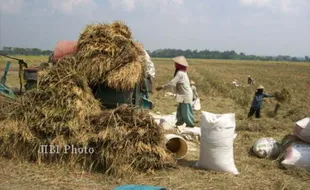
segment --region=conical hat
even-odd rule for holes
[[[261,85],[260,85],[256,88],[259,89],[263,89],[265,88]]]
[[[195,85],[195,82],[191,80],[190,83],[191,85]]]
[[[179,56],[172,59],[172,60],[180,65],[187,67],[189,66],[185,57],[183,56]]]

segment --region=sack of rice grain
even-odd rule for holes
[[[267,158],[274,157],[278,155],[279,155],[279,147],[276,141],[272,138],[262,138],[257,141],[256,140],[255,144],[254,144],[252,149],[255,154],[256,155],[261,158]]]
[[[293,143],[286,149],[285,154],[285,158],[282,162],[282,165],[286,168],[288,169],[294,167],[300,167],[305,169],[308,171],[310,171],[310,145],[308,144]]]
[[[206,112],[202,112],[201,123],[201,129],[200,152],[200,157],[197,165],[202,168],[231,173],[236,175],[239,174],[234,162],[233,148],[233,144],[235,133],[235,129],[236,125],[235,120],[235,114],[230,113],[228,114],[215,114]]]
[[[306,117],[308,118],[305,118],[301,120],[297,121],[294,129],[294,134],[302,140],[308,143],[310,143],[310,117]]]

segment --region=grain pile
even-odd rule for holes
[[[165,151],[163,132],[146,111],[139,111],[125,105],[113,110],[103,110],[98,100],[95,99],[89,86],[90,84],[106,82],[111,87],[122,89],[132,88],[143,77],[144,61],[143,48],[131,39],[131,34],[127,26],[119,22],[111,24],[93,25],[88,26],[79,39],[77,54],[60,59],[55,66],[40,73],[37,88],[27,92],[22,96],[1,106],[0,115],[0,154],[6,157],[37,162],[51,162],[64,163],[74,166],[78,165],[87,170],[96,170],[115,175],[121,175],[138,171],[149,171],[174,166],[174,160],[171,155]],[[46,154],[41,153],[42,145],[53,145],[58,147],[59,154],[50,154],[52,150],[49,146]],[[92,155],[87,150],[80,154],[74,154],[74,148],[94,149]]]

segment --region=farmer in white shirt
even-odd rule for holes
[[[179,126],[184,124],[185,122],[187,127],[194,127],[194,116],[191,104],[192,104],[193,96],[193,92],[190,85],[190,81],[188,76],[187,73],[188,64],[184,56],[179,56],[172,59],[174,61],[175,65],[175,71],[174,78],[167,84],[160,87],[157,87],[156,90],[162,90],[162,89],[166,90],[172,88],[170,87],[175,87],[176,91],[176,101],[180,103],[179,104],[177,110],[177,121],[176,125]]]
[[[152,88],[153,81],[155,77],[155,67],[153,62],[152,62],[150,57],[148,53],[144,50],[146,57],[146,74],[147,84],[149,92],[153,93],[152,92],[153,86]]]

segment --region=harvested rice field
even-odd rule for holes
[[[308,76],[310,72],[310,65],[306,63],[294,63],[222,60],[199,60],[193,59],[188,61],[190,65],[189,74],[190,79],[194,80],[201,99],[202,110],[214,113],[236,113],[236,128],[237,136],[234,142],[234,157],[236,166],[241,174],[237,176],[218,172],[199,170],[193,167],[199,157],[199,145],[190,142],[190,150],[187,156],[173,165],[168,155],[162,154],[161,163],[153,166],[162,166],[159,170],[132,172],[125,167],[126,175],[116,175],[115,170],[111,170],[112,176],[104,173],[101,166],[92,171],[87,158],[55,158],[48,163],[42,158],[22,159],[18,158],[29,158],[27,147],[19,147],[18,151],[6,150],[13,158],[9,159],[3,155],[0,159],[0,179],[1,189],[110,189],[125,184],[139,184],[156,185],[172,189],[295,189],[310,189],[310,174],[302,170],[284,170],[277,160],[256,158],[250,151],[255,141],[263,137],[272,137],[279,141],[293,130],[294,122],[310,115],[310,104],[309,94],[310,80]],[[102,133],[94,133],[102,135],[106,138],[116,138],[118,142],[125,137],[121,136],[111,136],[116,129],[112,127],[117,125],[114,121],[109,124],[101,123],[107,121],[106,117],[114,114],[108,113],[98,113],[97,117],[91,118],[85,118],[88,112],[92,112],[97,103],[93,101],[85,100],[88,104],[86,110],[76,110],[78,103],[73,102],[87,97],[88,90],[83,88],[82,82],[77,82],[73,76],[68,78],[70,84],[79,83],[80,88],[75,90],[76,95],[72,97],[72,108],[71,113],[77,114],[81,118],[68,118],[68,123],[71,119],[69,130],[57,121],[57,113],[53,120],[40,121],[46,125],[55,121],[58,130],[73,131],[73,133],[69,133],[67,140],[85,142],[91,140],[91,130],[106,131]],[[285,92],[285,96],[277,96],[273,99],[266,99],[264,105],[261,119],[246,119],[256,86],[246,86],[248,74],[255,78],[256,85],[263,85],[267,93]],[[172,62],[167,59],[153,59],[156,69],[156,86],[164,84],[172,78],[174,70]],[[172,97],[165,97],[163,92],[156,92],[150,96],[155,105],[153,112],[160,112],[164,114],[170,114],[176,110],[177,104]],[[28,117],[33,117],[33,114],[26,115],[22,114],[28,106],[33,105],[29,94],[29,98],[22,99],[13,106],[21,106],[18,113],[9,115],[11,122]],[[90,128],[85,123],[85,128],[90,131],[85,135],[79,133],[74,124],[76,119],[87,120],[93,125],[102,124],[111,128]],[[31,128],[27,128],[20,124],[13,129],[15,135],[26,134],[33,131],[40,133],[40,123],[34,122]],[[158,131],[153,129],[151,123],[146,130],[147,134],[141,133],[141,140],[136,140],[143,142],[144,135],[152,135],[153,143],[160,142]],[[53,96],[60,97],[66,96],[66,90],[56,90],[56,86],[45,89],[52,92]],[[13,73],[8,76],[8,84],[13,87],[18,87],[18,76]],[[34,65],[46,60],[46,57],[24,57]],[[17,137],[12,140],[18,148],[20,143],[29,142],[26,144],[37,142],[35,138],[25,138],[15,143]],[[131,146],[118,153],[110,159],[121,159],[122,155],[127,159],[127,154]],[[241,83],[241,87],[235,87],[230,84],[235,78]],[[196,112],[197,127],[200,125],[200,112]],[[147,164],[155,164],[148,161],[147,155],[141,155],[147,158],[141,158]],[[55,76],[42,82],[43,86],[50,80],[55,80]],[[10,124],[1,124],[2,129],[8,129]],[[141,126],[146,126],[145,122],[153,122],[147,119],[142,121]],[[274,110],[278,103],[280,107],[275,115]],[[114,166],[122,173],[116,160]],[[37,109],[32,108],[33,113],[41,113]],[[127,110],[125,115],[136,114]],[[163,152],[155,148],[148,151]],[[59,101],[59,106],[68,103]],[[2,68],[5,62],[1,61],[0,68]],[[128,126],[124,123],[116,122],[123,126]],[[144,168],[137,163],[136,168]],[[76,163],[86,163],[74,167]],[[46,97],[45,101],[49,103],[50,98]],[[122,144],[110,144],[116,147]],[[57,139],[59,144],[64,139]],[[11,68],[16,71],[17,65]],[[65,68],[61,71],[66,75]],[[28,122],[36,121],[29,118]],[[11,107],[13,111],[18,108]],[[127,117],[121,117],[123,121]],[[6,114],[12,112],[10,109]],[[51,136],[56,135],[49,132]],[[142,115],[136,118],[143,118]],[[134,135],[136,131],[131,131]]]

